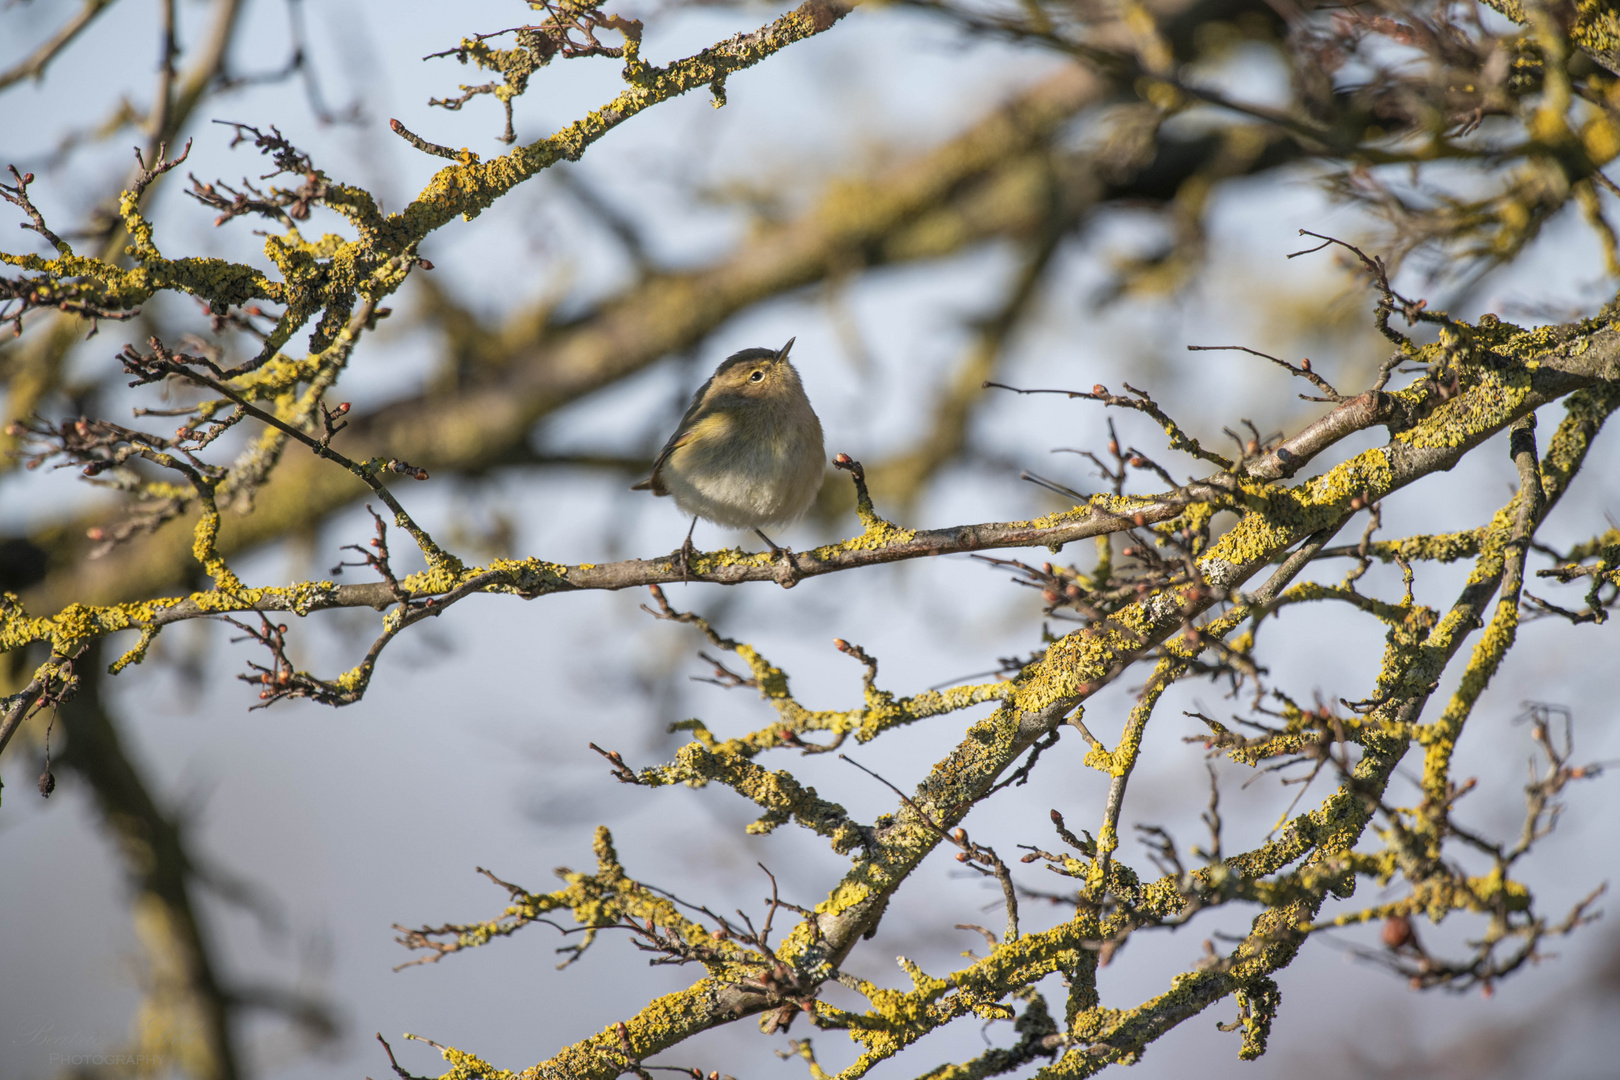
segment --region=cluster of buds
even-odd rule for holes
[[[295,147],[273,125],[267,135],[251,125],[228,122],[236,131],[230,147],[250,140],[264,154],[272,156],[276,168],[258,178],[263,181],[286,173],[300,178],[302,184],[294,189],[271,187],[266,192],[244,178],[239,190],[221,181],[205,183],[190,175],[191,187],[186,193],[202,204],[220,212],[213,223],[217,227],[239,216],[250,214],[288,223],[307,220],[313,207],[328,197],[329,187],[324,174],[314,167],[309,156]]]
[[[271,657],[269,665],[248,661],[249,672],[237,676],[238,680],[260,687],[258,704],[252,709],[265,708],[279,700],[306,697],[327,705],[343,705],[355,699],[353,695],[298,670],[286,654],[288,625],[281,623],[273,623],[261,611],[259,627],[254,627],[227,616],[222,620],[243,631],[244,636],[231,639],[233,643],[250,639],[269,650]]]
[[[391,459],[386,462],[385,468],[395,473],[405,475],[419,481],[425,481],[430,478],[427,470],[397,459]],[[346,411],[346,406],[342,406],[343,410]]]

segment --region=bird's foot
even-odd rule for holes
[[[756,528],[755,533],[769,546],[773,559],[782,562],[782,567],[777,576],[778,583],[785,589],[794,587],[802,577],[802,573],[791,550],[778,545],[760,530]]]
[[[672,554],[681,570],[683,584],[690,582],[690,560],[697,552],[690,535],[688,535],[681,546]]]

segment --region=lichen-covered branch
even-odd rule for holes
[[[1597,359],[1590,378],[1558,383],[1569,395],[1565,417],[1543,456],[1535,453],[1529,410],[1547,399],[1534,386],[1548,366],[1520,367],[1524,344],[1515,334],[1489,339],[1457,323],[1443,348],[1468,383],[1458,396],[1435,401],[1430,383],[1338,407],[1379,415],[1395,432],[1390,442],[1291,487],[1253,479],[1302,469],[1314,444],[1296,436],[1300,457],[1285,452],[1189,487],[1185,493],[1238,510],[1239,522],[1197,555],[1195,582],[1156,589],[1056,641],[1011,678],[992,715],[968,726],[965,739],[893,811],[867,826],[853,826],[838,806],[799,786],[786,771],[770,773],[751,762],[772,740],[715,741],[702,729],[671,765],[635,773],[610,753],[620,779],[653,786],[673,782],[726,784],[767,809],[756,830],[794,822],[827,836],[852,860],[848,871],[773,953],[786,970],[775,995],[709,978],[522,1075],[605,1077],[700,1030],[760,1011],[773,1031],[803,1012],[816,1026],[847,1030],[864,1052],[839,1078],[853,1080],[936,1028],[962,1016],[1010,1016],[1006,1000],[1054,971],[1070,975],[1071,998],[1060,1037],[1044,1033],[1037,1049],[1062,1054],[1041,1076],[1083,1078],[1111,1064],[1130,1063],[1162,1033],[1226,997],[1236,998],[1243,1058],[1261,1055],[1281,997],[1273,976],[1293,959],[1327,902],[1352,895],[1358,875],[1387,880],[1398,866],[1432,918],[1456,909],[1492,913],[1492,943],[1515,935],[1523,940],[1512,958],[1426,968],[1434,984],[1501,978],[1526,961],[1544,935],[1570,932],[1586,918],[1582,907],[1561,924],[1528,919],[1526,894],[1504,877],[1454,881],[1437,845],[1460,832],[1445,817],[1453,791],[1433,788],[1424,813],[1387,831],[1393,863],[1355,850],[1383,804],[1384,787],[1409,747],[1421,741],[1439,778],[1481,684],[1505,653],[1503,630],[1493,623],[1477,646],[1459,695],[1433,723],[1418,722],[1440,678],[1499,594],[1497,623],[1512,618],[1534,530],[1576,475],[1602,420],[1620,404],[1620,373],[1612,359]],[[1345,714],[1288,706],[1286,736],[1266,743],[1233,740],[1215,723],[1211,746],[1253,766],[1282,753],[1329,764],[1340,785],[1324,801],[1251,850],[1225,855],[1217,841],[1203,868],[1187,871],[1167,842],[1165,876],[1149,882],[1118,858],[1117,826],[1135,753],[1161,690],[1202,663],[1198,656],[1287,602],[1355,596],[1344,588],[1289,587],[1351,515],[1456,460],[1492,432],[1511,426],[1521,490],[1478,536],[1475,568],[1453,607],[1442,615],[1405,601],[1357,606],[1388,625],[1388,648],[1372,694]],[[1093,740],[1087,763],[1114,776],[1095,841],[1057,828],[1078,855],[1032,854],[1077,883],[1074,918],[1051,930],[1009,937],[968,968],[937,978],[909,964],[912,991],[884,991],[840,973],[843,960],[881,916],[891,894],[939,843],[970,843],[956,825],[1026,750],[1074,716],[1087,697],[1123,668],[1154,654],[1160,662],[1112,751]],[[1260,907],[1245,941],[1179,977],[1166,992],[1126,1010],[1098,1003],[1093,974],[1132,933],[1183,923],[1200,910],[1238,901]],[[755,685],[787,720],[796,716],[782,673],[701,620],[672,611],[660,598],[660,615],[698,624],[713,644],[745,658],[753,678],[727,673],[731,685]],[[814,987],[835,978],[861,990],[871,1007],[862,1014],[815,999]],[[1551,368],[1594,349],[1543,337]],[[1287,548],[1309,539],[1253,593],[1244,584]],[[1220,597],[1231,609],[1185,632]],[[1244,637],[1218,654],[1241,658],[1254,646]]]
[[[650,1076],[656,1054],[750,1015],[770,1035],[804,1024],[854,1040],[853,1080],[955,1021],[1012,1022],[1011,1043],[926,1076],[980,1078],[1041,1062],[1042,1078],[1081,1077],[1136,1060],[1166,1031],[1230,998],[1239,1057],[1263,1054],[1284,994],[1279,976],[1313,935],[1382,921],[1382,948],[1358,953],[1422,987],[1491,988],[1593,917],[1595,894],[1552,918],[1516,873],[1556,822],[1563,791],[1604,768],[1576,763],[1573,718],[1544,703],[1526,713],[1543,765],[1528,784],[1523,827],[1503,838],[1459,820],[1458,751],[1535,613],[1599,624],[1620,599],[1620,540],[1583,520],[1588,542],[1557,552],[1537,538],[1620,399],[1620,328],[1614,312],[1526,329],[1485,314],[1472,323],[1395,290],[1401,261],[1424,252],[1454,258],[1461,288],[1514,258],[1564,209],[1580,213],[1619,268],[1603,170],[1620,152],[1620,86],[1614,79],[1603,11],[1500,5],[1519,30],[1430,5],[1286,11],[1252,0],[1086,9],[1039,0],[1016,6],[915,3],[964,29],[1061,55],[1068,65],[933,149],[826,191],[706,267],[662,270],[623,217],[602,213],[633,257],[636,280],[603,294],[518,312],[497,327],[435,282],[421,307],[447,340],[444,375],[368,411],[335,398],[343,375],[408,279],[433,268],[421,245],[456,218],[470,219],[643,111],[705,87],[723,105],[727,78],[835,25],[853,4],[811,0],[758,28],[660,66],[643,57],[643,27],[590,0],[547,0],[535,24],[464,36],[444,53],[489,74],[431,101],[447,110],[420,132],[389,124],[408,145],[449,163],[398,213],[324,169],[272,124],[229,123],[218,132],[264,156],[273,171],[237,182],[193,178],[189,195],[223,226],[264,225],[264,263],[188,257],[148,213],[149,193],[186,159],[180,128],[218,84],[240,4],[223,0],[196,67],[181,75],[172,4],[161,5],[162,53],[145,143],[94,250],[41,210],[37,176],[14,168],[0,190],[36,249],[1,254],[0,319],[31,338],[2,358],[22,463],[68,465],[122,497],[121,518],[64,516],[34,535],[48,573],[26,595],[0,594],[0,652],[7,653],[0,748],[144,659],[165,627],[201,618],[227,621],[254,652],[243,675],[264,707],[299,696],[337,707],[364,698],[392,641],[476,594],[524,598],[649,586],[654,616],[701,631],[714,683],[759,693],[759,719],[727,739],[696,718],[671,725],[691,738],[662,763],[594,745],[628,798],[660,800],[666,787],[725,788],[757,808],[751,835],[804,827],[844,861],[808,907],[772,888],[762,914],[721,915],[627,874],[604,827],[596,836],[597,870],[541,894],[494,877],[509,901],[496,917],[400,931],[421,964],[499,941],[537,922],[562,935],[565,964],[610,934],[661,965],[697,965],[695,980],[522,1072],[533,1079]],[[757,303],[882,265],[936,259],[1002,237],[1020,258],[933,408],[926,438],[870,470],[840,452],[824,510],[854,509],[858,532],[783,560],[739,550],[568,565],[544,557],[467,559],[424,527],[407,484],[560,458],[622,468],[629,450],[535,451],[536,421],[704,339]],[[1009,343],[1037,312],[1073,239],[1105,207],[1153,205],[1168,237],[1162,250],[1120,261],[1105,295],[1175,287],[1199,266],[1214,187],[1309,158],[1335,195],[1381,217],[1394,232],[1382,248],[1304,232],[1366,277],[1385,358],[1363,381],[1240,346],[1224,346],[1283,368],[1319,411],[1291,435],[1233,419],[1229,453],[1150,385],[1038,385],[1107,430],[1106,449],[1081,451],[1105,479],[1099,496],[1031,476],[1068,505],[1037,519],[920,529],[907,520],[923,483],[965,454]],[[859,643],[834,642],[865,674],[850,701],[821,701],[757,648],[670,604],[658,586],[775,584],[963,553],[1004,570],[1040,599],[1041,635],[972,684],[906,693]],[[1298,791],[1267,834],[1234,838],[1212,766],[1204,846],[1184,849],[1166,827],[1132,820],[1132,779],[1176,685],[1205,678],[1229,688],[1233,716],[1205,716],[1193,749]],[[1006,928],[958,969],[934,973],[902,956],[906,989],[883,987],[848,970],[901,888],[939,848],[999,888]],[[1281,616],[1304,607],[1379,626],[1386,650],[1370,686],[1301,688],[1265,662]],[[68,331],[134,317],[150,324],[117,359],[139,385],[181,388],[181,402],[144,400],[135,420],[40,415],[64,397]],[[853,818],[835,772],[812,787],[769,754],[823,755],[921,722],[955,743],[941,759],[890,780],[847,758],[852,783],[882,782],[897,801],[871,821]],[[1215,947],[1144,1001],[1105,1001],[1097,976],[1137,934],[1178,929],[1223,906],[1251,918],[1243,940]],[[1402,537],[1390,495],[1442,478],[1506,432],[1517,491],[1492,517]],[[611,58],[624,82],[609,104],[526,146],[515,146],[514,108],[555,59]],[[1022,855],[965,817],[1058,762],[1109,777],[1095,806],[1043,814]],[[381,507],[326,580],[256,583],[234,562],[241,552],[315,528],[358,499]],[[371,642],[349,671],[303,671],[282,615],[364,607],[380,612]],[[1207,82],[1235,25],[1285,61],[1293,77],[1284,109]],[[486,161],[449,134],[484,96],[501,104],[506,151]],[[1467,560],[1469,577],[1447,610],[1419,605],[1413,582],[1433,564]],[[171,934],[178,981],[209,997],[210,963],[199,932]],[[1416,922],[1457,916],[1485,927],[1456,955],[1427,943]],[[156,322],[163,295],[201,301],[212,342]],[[1158,426],[1165,450],[1122,442],[1110,410],[1131,410]],[[231,1072],[227,1004],[203,1015],[215,1074]],[[1435,164],[1483,180],[1468,191],[1413,193]],[[1389,778],[1414,755],[1424,773],[1416,806],[1398,806]],[[1525,592],[1534,574],[1586,592],[1581,611]],[[463,1050],[440,1047],[454,1078],[511,1076]],[[388,525],[407,531],[428,568],[396,573]],[[1019,904],[1032,896],[1064,906],[1060,924],[1031,932]],[[99,776],[117,781],[131,768],[114,738],[102,738]],[[99,357],[81,400],[104,396],[119,372]],[[1035,990],[1053,973],[1068,984],[1060,1020]],[[1135,689],[1117,719],[1092,703],[1111,684]],[[77,32],[72,24],[27,61],[38,72]],[[829,1076],[807,1038],[789,1045],[816,1080]],[[318,209],[338,214],[344,234],[305,235]],[[1133,823],[1147,845],[1147,867],[1122,843]],[[1043,563],[987,552],[1045,546]],[[1564,415],[1543,447],[1535,432],[1557,406]],[[1399,586],[1367,571],[1379,560],[1400,568]],[[859,998],[826,998],[833,981]]]

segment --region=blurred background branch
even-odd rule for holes
[[[347,1004],[255,969],[235,913],[285,937],[272,893],[214,866],[205,847],[298,896],[318,887],[260,870],[280,841],[163,796],[200,737],[176,721],[304,696],[345,705],[362,743],[285,705],[228,738],[288,739],[296,764],[233,747],[203,769],[263,761],[283,787],[243,817],[289,831],[299,802],[362,845],[388,852],[386,882],[419,850],[466,852],[498,829],[478,798],[440,798],[467,723],[510,714],[546,790],[591,740],[625,784],[732,787],[744,817],[681,790],[658,791],[663,821],[558,789],[618,832],[597,834],[598,870],[547,894],[508,884],[508,917],[407,933],[446,956],[539,920],[588,942],[611,927],[659,966],[704,968],[698,982],[633,980],[603,1016],[569,983],[542,1020],[457,1028],[450,993],[417,1011],[465,1044],[571,1075],[751,1072],[738,1016],[852,1034],[856,1047],[785,1043],[814,1076],[856,1076],[958,1018],[1015,1022],[1006,1047],[938,1041],[962,1075],[1088,1075],[1184,1036],[1198,1010],[1232,997],[1244,1060],[1285,1038],[1306,942],[1335,926],[1380,927],[1348,953],[1424,987],[1493,988],[1590,918],[1596,859],[1552,832],[1573,782],[1603,775],[1612,739],[1588,761],[1538,713],[1529,817],[1513,847],[1498,812],[1458,813],[1522,786],[1472,748],[1512,687],[1604,700],[1594,635],[1617,603],[1605,421],[1620,385],[1609,307],[1620,268],[1608,167],[1620,151],[1615,15],[1603,5],[1385,3],[1294,7],[1245,0],[983,3],[919,0],[878,9],[562,4],[373,13],[240,0],[134,6],[87,0],[74,11],[17,3],[0,12],[8,207],[30,232],[8,242],[0,314],[20,335],[0,348],[0,617],[5,766],[80,804],[115,851],[138,959],[130,1052],[184,1075],[227,1077],[325,1068],[275,1046],[288,1030],[320,1054],[340,1054]],[[710,605],[761,649],[657,602],[743,664],[707,681],[760,692],[768,704],[687,705],[669,642],[635,628],[633,603],[478,598],[677,581],[665,532],[620,495],[714,356],[796,333],[833,450],[861,483],[829,475],[810,528],[855,539],[800,550],[801,575],[728,549],[697,557],[695,581],[806,583],[793,593],[741,589]],[[252,700],[223,691],[242,662],[203,623],[265,609],[298,616],[234,623],[261,650]],[[1051,561],[987,560],[1023,586],[1014,597],[946,556],[1005,545],[1049,545]],[[757,896],[699,868],[752,865],[770,833],[770,896],[756,926]],[[1135,934],[1195,919],[1216,927],[1196,960]],[[1311,383],[1301,410],[1265,364],[1181,348],[1227,340]],[[1518,625],[1527,572],[1583,591],[1569,606],[1533,596],[1537,636]],[[867,669],[853,706],[821,653],[830,634]],[[1187,807],[1212,833],[1188,870],[1171,828]],[[356,504],[382,498],[419,550],[396,549]],[[1219,769],[1178,751],[1166,717],[1179,707]],[[993,684],[914,692],[879,688],[876,655],[896,687],[948,686],[994,657]],[[1067,851],[1045,852],[1046,806],[1094,815],[1095,838],[1050,813]],[[946,942],[952,925],[979,931],[990,954],[963,967]],[[1214,686],[1247,703],[1229,727],[1192,696]],[[850,735],[881,785],[830,771]],[[1315,260],[1281,261],[1305,231],[1346,238]],[[1005,912],[1001,940],[974,909],[939,919],[962,896]],[[1134,820],[1159,877],[1138,870],[1120,840]],[[1417,806],[1399,804],[1411,746],[1423,747]],[[625,866],[705,892],[695,905],[629,875]],[[402,917],[393,889],[343,930]],[[563,861],[579,830],[548,826],[535,836]],[[1531,846],[1554,853],[1522,883],[1508,873]],[[323,902],[361,894],[354,856]],[[331,552],[376,583],[331,585]],[[949,880],[925,855],[943,845],[972,884]],[[449,57],[492,73],[454,93]],[[438,822],[401,827],[408,787]],[[184,156],[194,202],[163,195]],[[903,949],[899,989],[868,967]],[[803,753],[791,774],[754,760],[785,748]],[[462,1073],[495,1074],[480,1058],[444,1050]],[[328,759],[357,765],[324,784],[312,780]],[[1538,446],[1534,410],[1562,418]],[[1332,537],[1364,513],[1360,544]],[[1273,245],[1245,262],[1246,231]],[[470,766],[479,798],[501,785]]]

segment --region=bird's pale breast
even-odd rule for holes
[[[731,528],[751,528],[781,524],[797,519],[810,507],[820,486],[824,467],[820,423],[790,425],[772,408],[753,409],[745,432],[742,418],[730,410],[719,409],[692,425],[692,437],[671,453],[661,468],[661,480],[681,510]]]

